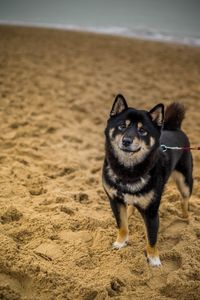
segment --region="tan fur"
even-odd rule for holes
[[[144,209],[149,205],[152,200],[154,195],[154,191],[149,191],[151,192],[138,196],[132,195],[128,193],[123,194],[124,201],[128,204],[133,205],[138,205],[142,208]],[[140,183],[134,184],[127,184],[125,187],[129,188],[130,192],[135,192],[145,186],[148,181],[143,179]],[[103,184],[104,188],[111,198],[113,198],[117,196],[117,190],[106,183],[104,179],[103,182]],[[113,170],[109,169],[111,173],[111,171]]]
[[[143,127],[143,124],[140,122],[137,123],[137,128],[139,129]]]
[[[180,192],[182,196],[182,197],[186,198],[190,196],[190,191],[188,186],[186,185],[184,176],[179,172],[177,171],[173,171],[172,174],[172,176],[175,181]]]
[[[182,217],[188,219],[189,217],[188,210],[189,202],[189,198],[183,198],[181,202],[182,213]]]
[[[133,144],[139,146],[141,142],[142,141],[138,138],[136,136],[133,140]]]
[[[155,139],[152,137],[150,137],[150,146],[152,147],[155,143]]]
[[[148,242],[146,248],[147,256],[152,257],[159,257],[159,253],[156,245],[155,245],[152,247]]]
[[[146,209],[149,205],[153,199],[154,195],[154,191],[153,190],[145,194],[138,196],[133,195],[129,194],[124,194],[124,200],[127,204],[136,205],[140,206],[142,209]]]
[[[178,188],[182,197],[181,202],[182,214],[183,218],[187,218],[186,219],[189,217],[188,212],[188,205],[189,201],[190,193],[189,187],[186,185],[184,176],[179,172],[177,171],[173,171],[172,176],[175,181]]]
[[[130,215],[133,215],[135,210],[135,207],[132,205],[128,205],[127,209],[127,213],[128,219],[132,216]]]
[[[111,177],[109,178],[115,182],[117,178],[116,174],[115,174],[111,168],[109,166],[108,164],[107,168],[109,177]]]
[[[124,243],[128,238],[128,218],[127,209],[124,205],[120,205],[120,229],[119,227],[116,243]]]
[[[129,192],[132,193],[136,192],[142,189],[148,182],[150,178],[150,176],[148,175],[145,176],[140,178],[140,180],[135,183],[131,184],[126,184],[126,187]]]
[[[131,124],[131,121],[127,119],[125,122],[126,128]]]
[[[156,121],[156,123],[160,126],[162,126],[163,117],[162,112],[162,108],[157,108],[156,110],[151,113],[152,120],[155,121]]]
[[[138,138],[133,139],[133,143],[137,148],[137,146],[141,148],[138,152],[130,152],[130,153],[122,151],[119,147],[120,143],[122,145],[123,134],[117,134],[114,139],[113,136],[114,128],[112,128],[109,133],[109,134],[114,151],[119,160],[120,163],[127,167],[132,166],[135,164],[139,163],[143,160],[145,159],[149,152],[151,147],[154,145],[155,141],[153,137],[150,138],[150,145],[146,145],[146,143]],[[144,125],[140,122],[137,123],[138,128],[142,127]],[[126,120],[126,126],[130,125],[130,120]]]
[[[127,190],[127,193],[134,193],[142,189],[148,182],[151,176],[147,175],[143,177],[140,177],[138,180],[138,181],[131,184],[123,184],[119,182],[118,184],[119,186],[120,187]],[[111,180],[116,183],[117,179],[117,176],[113,171],[109,165],[108,164],[107,169],[106,167],[107,173],[110,179]],[[105,189],[112,191],[109,193],[113,195],[113,196],[117,195],[117,190],[116,190],[109,186],[107,185],[109,184],[105,183]]]
[[[117,190],[113,188],[105,182],[104,178],[103,180],[103,186],[105,190],[111,198],[113,198],[117,196]]]
[[[119,113],[123,111],[125,108],[124,102],[122,98],[121,99],[121,95],[118,95],[117,97],[117,101],[112,109],[111,113],[109,114],[112,116],[114,116]]]
[[[128,153],[121,150],[118,145],[119,145],[121,137],[119,134],[118,136],[116,136],[115,140],[112,140],[111,143],[116,154],[118,158],[120,163],[127,167],[134,165],[137,163],[139,163],[145,159],[145,158],[148,154],[150,149],[149,148],[144,142],[145,141],[140,141],[140,145],[141,149],[137,152],[133,153]]]
[[[109,132],[110,139],[112,139],[113,133],[114,132],[114,128],[112,128]]]

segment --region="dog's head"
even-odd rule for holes
[[[117,95],[113,104],[110,114],[105,132],[106,136],[106,141],[111,149],[110,149],[115,157],[117,157],[120,163],[126,166],[130,166],[142,162],[147,156],[147,155],[159,146],[159,140],[164,117],[164,104],[159,104],[154,107],[149,111],[139,110],[133,108],[129,108],[124,97],[121,95]]]

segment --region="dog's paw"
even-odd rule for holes
[[[147,259],[149,265],[153,267],[160,267],[162,265],[160,260],[159,256],[153,256],[155,257],[151,256],[148,256]]]
[[[117,241],[113,243],[112,247],[114,248],[112,249],[120,249],[126,247],[128,243],[127,239],[126,241],[122,242],[117,242]]]

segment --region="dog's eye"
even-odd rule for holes
[[[147,135],[147,131],[142,127],[138,129],[139,134],[142,136],[146,136]]]
[[[124,123],[120,123],[122,124],[118,125],[118,130],[122,131],[122,130],[126,129],[126,124]]]

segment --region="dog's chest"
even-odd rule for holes
[[[104,182],[104,187],[106,191],[112,199],[119,198],[123,199],[126,204],[139,206],[143,209],[147,208],[154,196],[154,191],[152,190],[143,194],[142,190],[148,182],[149,181],[149,177],[148,176],[144,178],[142,176],[137,182],[129,184],[125,184],[119,181],[117,181],[117,186],[116,184],[112,186]]]
[[[126,204],[138,206],[143,209],[146,209],[149,205],[153,199],[154,195],[154,191],[152,190],[148,192],[143,194],[144,193],[140,193],[136,195],[125,193],[123,195],[123,199]]]

